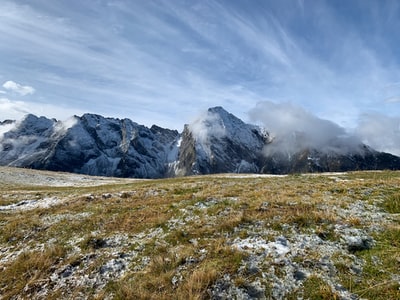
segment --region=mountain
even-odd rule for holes
[[[65,122],[58,121],[32,115],[27,115],[24,120],[15,123],[13,128],[2,135],[0,146],[0,164],[5,165],[57,171],[62,171],[95,175],[123,177],[154,178],[164,177],[168,170],[168,163],[176,160],[178,151],[177,142],[179,135],[177,131],[165,129],[155,126],[149,128],[135,123],[127,119],[122,120],[102,117],[94,114],[86,114],[81,117],[74,117]]]
[[[322,147],[316,148],[304,146],[305,137],[299,134],[288,152],[286,140],[272,138],[266,129],[253,125],[247,124],[221,107],[213,107],[191,124],[185,125],[182,133],[154,125],[150,128],[125,119],[106,118],[95,114],[86,114],[81,117],[74,116],[66,121],[61,121],[28,115],[20,122],[7,120],[0,123],[0,165],[12,166],[106,176],[142,178],[154,178],[217,173],[268,173],[279,174],[304,172],[344,171],[355,170],[400,169],[400,158],[390,154],[376,151],[366,145],[343,138],[339,138]]]
[[[302,133],[295,133],[290,136],[276,139],[270,136],[266,129],[245,123],[219,106],[210,109],[204,115],[191,124],[185,126],[182,136],[179,159],[177,163],[176,174],[181,175],[222,173],[266,173],[277,174],[359,170],[400,169],[400,158],[390,154],[376,151],[353,138],[346,136],[339,136],[316,148],[308,142],[306,134]]]
[[[278,153],[272,156],[266,156],[261,169],[261,173],[279,174],[296,173],[334,172],[340,172],[358,170],[400,170],[400,158],[390,154],[376,151],[365,145],[361,144],[356,150],[345,153],[319,151],[316,149],[305,149],[297,152],[289,157],[282,153]]]
[[[260,170],[259,166],[262,159],[262,150],[268,141],[269,137],[267,133],[257,126],[246,124],[241,120],[226,111],[220,107],[209,108],[206,114],[191,124],[185,126],[182,136],[179,159],[177,163],[177,174],[182,175],[219,173],[258,173]]]

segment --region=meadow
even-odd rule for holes
[[[400,172],[358,172],[323,174],[296,174],[280,176],[225,174],[152,180],[108,179],[1,167],[0,186],[0,299],[297,299],[400,299]]]

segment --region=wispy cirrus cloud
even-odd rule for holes
[[[393,97],[392,97],[385,99],[386,104],[387,103],[399,103],[400,101],[400,96],[395,97],[397,96]]]
[[[60,104],[71,109],[129,118],[147,125],[154,123],[179,129],[197,112],[210,106],[221,105],[241,117],[259,101],[271,99],[277,102],[292,101],[322,118],[330,119],[344,126],[356,126],[359,114],[366,110],[375,110],[384,114],[400,113],[397,101],[386,101],[400,96],[400,90],[386,86],[400,80],[397,34],[394,29],[399,27],[399,4],[389,0],[382,3],[355,1],[340,4],[329,1],[254,1],[250,2],[214,0],[204,1],[135,1],[115,0],[90,2],[80,1],[71,5],[69,1],[4,1],[0,15],[0,80],[12,79],[34,87],[38,92],[26,96],[33,103]]]

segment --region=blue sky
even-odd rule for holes
[[[2,0],[0,6],[0,119],[19,118],[27,112],[63,119],[73,114],[96,113],[111,117],[128,118],[148,126],[155,124],[180,130],[200,112],[210,107],[219,105],[248,122],[248,112],[262,101],[277,104],[290,103],[320,118],[331,120],[343,127],[362,130],[368,134],[385,134],[386,126],[392,126],[393,138],[399,138],[400,94],[400,1],[378,0],[259,0],[209,0],[164,0],[160,1],[140,0]],[[382,125],[381,133],[366,131],[372,120]]]

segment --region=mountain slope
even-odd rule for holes
[[[185,126],[182,136],[179,159],[177,163],[177,175],[224,173],[266,173],[279,174],[317,172],[363,170],[400,169],[400,158],[387,153],[378,152],[351,137],[345,136],[339,136],[316,149],[309,144],[305,133],[297,133],[287,137],[275,139],[270,136],[266,130],[257,126],[247,124],[220,107],[209,108],[209,111],[191,124]]]
[[[289,156],[281,152],[273,155],[266,156],[261,169],[261,173],[280,174],[297,173],[330,172],[339,172],[357,170],[398,170],[400,167],[400,158],[387,153],[378,152],[365,145],[361,144],[357,149],[344,153],[320,151],[316,149],[306,149],[296,152]]]
[[[176,142],[179,136],[179,132],[157,127],[148,128],[137,124],[127,119],[122,120],[103,117],[91,114],[86,114],[81,117],[74,117],[67,122],[59,122],[29,115],[21,122],[16,124],[13,129],[5,133],[1,141],[0,164],[5,165],[57,171],[63,171],[95,175],[125,177],[156,178],[164,176],[167,172],[169,160],[175,160],[173,153],[177,153]]]
[[[259,166],[262,156],[262,150],[268,140],[268,136],[257,126],[246,124],[235,116],[229,113],[219,106],[208,110],[206,114],[191,124],[186,126],[183,132],[179,158],[177,166],[178,170],[178,174],[184,175],[199,174],[222,173],[259,173]]]
[[[93,175],[140,178],[158,178],[202,174],[225,173],[268,173],[279,174],[309,172],[392,169],[400,169],[400,158],[390,154],[378,152],[350,137],[338,137],[317,148],[309,146],[306,135],[300,132],[288,137],[272,138],[265,129],[244,122],[220,107],[213,107],[195,121],[185,126],[182,134],[174,130],[165,129],[154,125],[149,128],[126,119],[105,118],[95,114],[86,114],[81,117],[75,116],[64,122],[28,114],[21,122],[5,121],[0,123],[0,165],[69,172]]]

